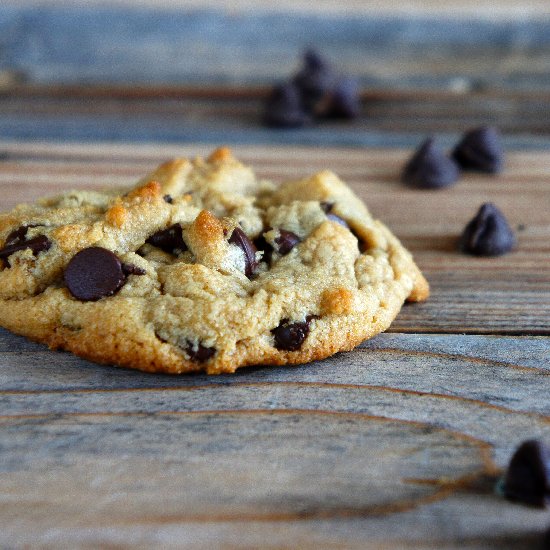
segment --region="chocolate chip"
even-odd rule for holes
[[[274,347],[280,350],[289,351],[298,351],[309,334],[310,328],[310,322],[312,317],[308,316],[304,322],[296,322],[292,323],[287,319],[283,319],[279,325],[279,326],[271,330],[274,338]]]
[[[171,195],[167,194],[163,196],[164,201],[171,204],[173,203],[173,199]]]
[[[274,241],[277,246],[277,252],[282,255],[288,254],[301,240],[297,235],[292,232],[283,229],[279,229],[279,235]]]
[[[359,115],[361,108],[360,96],[358,83],[356,79],[348,77],[342,77],[337,81],[333,90],[331,91],[324,116],[328,118],[336,118],[351,119],[355,118]]]
[[[304,110],[302,106],[300,94],[296,86],[292,84],[286,83],[275,86],[265,105],[264,122],[267,126],[281,128],[296,128],[304,126],[310,121],[310,117]]]
[[[508,499],[540,507],[550,506],[550,449],[539,440],[529,440],[522,443],[512,457],[505,476],[504,487],[504,494]]]
[[[258,251],[262,251],[263,253],[262,257],[262,261],[264,261],[270,265],[272,257],[273,252],[273,248],[270,243],[268,243],[263,234],[254,240],[254,245]],[[265,230],[269,231],[270,229]]]
[[[323,201],[319,203],[321,208],[327,215],[328,219],[337,223],[348,229],[350,229],[346,221],[341,218],[335,214],[331,213],[335,203]]]
[[[302,69],[293,77],[293,82],[299,90],[301,95],[302,103],[308,111],[315,112],[319,102],[323,102],[331,93],[334,87],[336,79],[336,75],[329,63],[317,52],[313,50],[307,50],[304,55]]]
[[[290,80],[275,87],[267,102],[264,120],[267,125],[275,127],[299,127],[308,123],[314,118],[355,118],[360,112],[361,103],[358,83],[356,79],[344,76],[338,76],[332,66],[317,52],[310,49],[304,53],[302,68]]]
[[[233,231],[228,242],[237,246],[243,251],[245,258],[245,275],[249,278],[253,275],[258,265],[256,258],[256,254],[257,250],[255,246],[242,229],[236,227]]]
[[[496,128],[485,126],[467,132],[455,148],[453,152],[453,157],[464,170],[472,170],[490,173],[497,173],[502,170],[504,153],[501,143],[499,134]]]
[[[30,248],[35,256],[40,252],[48,250],[51,246],[51,242],[46,236],[42,235],[37,236],[24,242],[23,244]]]
[[[206,347],[199,343],[197,345],[193,345],[190,341],[186,347],[186,351],[192,360],[199,362],[204,362],[208,360],[215,355],[216,349],[212,347]]]
[[[168,253],[176,255],[182,253],[188,249],[183,239],[181,224],[174,224],[166,229],[158,231],[148,238],[146,242],[163,250]]]
[[[467,224],[459,241],[458,246],[462,252],[481,256],[496,256],[504,254],[508,252],[515,246],[516,240],[513,232],[502,212],[493,203],[485,203],[481,207],[475,217]]]
[[[39,224],[31,224],[27,225],[23,225],[16,229],[11,232],[6,238],[5,245],[17,244],[23,242],[24,242],[27,233],[29,228],[32,228],[40,226]]]
[[[402,182],[410,186],[418,188],[433,189],[447,187],[455,183],[458,179],[460,172],[458,165],[455,161],[447,156],[442,149],[438,146],[433,138],[428,138],[419,148],[410,159],[405,166],[401,177]]]
[[[121,263],[121,268],[123,272],[126,276],[131,275],[131,274],[140,276],[146,274],[145,270],[133,264],[123,263]]]
[[[71,294],[76,298],[83,301],[96,301],[103,297],[110,296],[117,292],[123,285],[126,279],[122,269],[122,264],[114,253],[102,247],[89,247],[78,252],[69,262],[64,273],[64,280]]]
[[[10,233],[6,242],[12,242],[0,250],[0,259],[3,259],[7,261],[7,258],[14,253],[21,250],[30,249],[35,256],[39,254],[40,252],[48,250],[51,246],[51,242],[45,235],[40,235],[28,240],[23,240],[26,233],[26,228],[24,232],[22,232],[16,235],[16,232]],[[21,231],[20,227],[17,231]]]
[[[10,245],[18,243],[23,242],[28,230],[28,226],[23,225],[9,233],[5,241],[5,245]]]
[[[346,221],[334,214],[330,213],[326,215],[328,219],[339,224],[348,229],[349,229],[349,226]]]

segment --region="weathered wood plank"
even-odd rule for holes
[[[124,525],[66,526],[47,526],[44,530],[33,525],[15,531],[17,544],[50,548],[66,546],[93,549],[98,547],[129,548],[144,548],[159,547],[171,549],[182,548],[209,550],[213,548],[277,548],[374,550],[387,549],[474,549],[525,550],[539,547],[547,521],[547,513],[539,511],[512,508],[507,504],[481,494],[453,494],[442,502],[424,506],[396,515],[361,518],[345,518],[284,522],[255,521],[237,522],[180,522],[175,518],[166,518],[161,524],[145,520],[137,524]],[[485,513],[489,506],[495,511],[489,522]],[[448,522],[444,523],[436,518],[446,518]]]
[[[236,152],[263,176],[279,180],[330,166],[340,173],[413,251],[432,284],[434,294],[427,305],[406,306],[392,328],[412,333],[384,333],[350,352],[305,366],[245,369],[232,376],[157,376],[92,364],[0,331],[0,546],[177,548],[248,547],[309,548],[525,548],[539,543],[549,515],[506,502],[494,490],[495,479],[519,441],[533,436],[550,440],[549,375],[550,337],[441,334],[418,334],[418,330],[537,333],[549,333],[549,194],[550,156],[540,153],[511,153],[503,177],[470,176],[448,191],[421,193],[402,188],[397,179],[406,151],[355,149],[241,147]],[[209,146],[48,145],[2,142],[0,148],[8,154],[0,164],[0,187],[3,207],[69,187],[127,185],[169,156],[208,153]],[[464,257],[454,251],[454,239],[481,201],[490,199],[501,205],[514,225],[525,224],[516,253],[494,260]]]
[[[445,477],[451,485],[471,477],[492,472],[486,444],[444,430],[428,429],[422,425],[360,415],[325,413],[251,411],[176,415],[61,418],[44,423],[38,420],[2,420],[4,444],[12,450],[2,470],[10,475],[2,483],[3,493],[15,500],[13,505],[1,509],[2,515],[12,521],[24,512],[42,521],[65,516],[64,525],[75,522],[94,524],[108,517],[115,523],[140,522],[143,517],[156,522],[165,517],[177,517],[181,520],[290,519],[345,515],[369,515],[410,508],[419,502],[428,501],[441,489],[437,485],[410,480],[431,480]],[[120,492],[138,471],[148,472],[139,485]],[[95,502],[83,519],[73,512],[87,503]],[[83,490],[74,483],[83,478],[95,482]],[[50,495],[49,511],[40,504]],[[45,466],[51,473],[47,480],[43,475]],[[18,493],[22,486],[29,487],[25,494]],[[380,466],[369,473],[370,463]],[[135,504],[130,507],[120,506],[133,500]],[[332,477],[326,476],[327,467],[332,470]],[[402,455],[411,458],[402,464]],[[52,454],[51,441],[57,447]],[[123,464],[127,473],[119,472]],[[392,475],[400,468],[400,476]],[[73,461],[80,454],[82,461]]]
[[[262,122],[264,89],[236,89],[208,88],[199,93],[196,89],[178,88],[67,88],[28,87],[22,86],[0,94],[0,132],[5,138],[22,139],[37,139],[190,142],[265,144],[287,144],[411,146],[428,133],[441,134],[446,142],[454,141],[468,127],[490,123],[497,125],[505,132],[505,143],[512,148],[548,148],[550,144],[550,95],[530,93],[511,95],[502,92],[474,94],[424,93],[419,91],[402,93],[380,90],[366,91],[361,116],[353,122],[331,122],[296,130],[276,130],[263,127]]]
[[[401,14],[414,17],[423,14],[428,14],[452,17],[457,19],[475,17],[493,19],[506,19],[542,17],[550,14],[550,8],[544,0],[530,0],[528,4],[519,5],[513,0],[502,0],[497,4],[486,3],[473,0],[461,0],[459,5],[453,0],[410,0],[406,3],[390,0],[382,4],[375,0],[348,0],[344,7],[339,0],[319,0],[313,3],[306,0],[281,0],[275,4],[270,0],[256,0],[252,6],[248,0],[155,0],[155,7],[174,9],[212,9],[232,13],[249,12],[253,10],[276,12],[328,15],[326,14],[389,15]],[[83,7],[100,6],[151,7],[151,0],[4,0],[4,4],[29,7],[55,5]]]
[[[264,382],[303,381],[318,383],[366,384],[424,391],[422,384],[428,370],[439,369],[442,373],[451,368],[454,373],[445,389],[440,385],[446,381],[442,376],[438,383],[438,392],[473,397],[460,391],[477,392],[481,389],[460,383],[458,390],[453,377],[465,380],[472,376],[486,378],[488,373],[500,368],[500,383],[504,385],[506,376],[522,376],[524,372],[534,376],[534,384],[541,380],[540,376],[550,371],[548,361],[550,350],[550,339],[546,337],[513,337],[437,334],[412,334],[384,333],[361,344],[358,349],[308,366],[292,367],[245,369],[233,375],[176,377],[163,375],[136,376],[136,372],[114,367],[99,366],[66,353],[49,351],[44,347],[0,328],[0,392],[99,390],[114,390],[192,387],[213,384]],[[536,406],[547,407],[547,400],[541,400]],[[342,361],[346,365],[344,372],[340,373]],[[513,392],[516,388],[504,388],[508,392]]]
[[[397,351],[410,352],[435,356],[447,355],[452,359],[471,359],[478,362],[485,361],[527,369],[550,369],[548,362],[548,337],[467,335],[463,334],[403,334],[386,332],[360,344],[359,349],[390,352]],[[25,360],[31,360],[37,354],[51,354],[45,346],[0,328],[0,354],[8,354],[17,356],[16,362],[21,370],[26,368]],[[115,387],[127,388],[144,383],[149,387],[172,386],[175,377],[160,375],[150,375],[144,378],[135,378],[133,371],[116,369],[111,371],[103,378],[89,383],[107,389],[111,387],[107,382]],[[1,389],[70,389],[72,386],[55,386],[60,380],[37,378],[38,362],[32,366],[34,382],[40,380],[38,386],[3,388]],[[203,378],[199,373],[191,377],[186,377],[185,380],[222,380],[224,375]],[[67,358],[73,358],[72,354],[55,352],[57,366]],[[21,373],[21,377],[12,378],[21,383],[29,373]],[[120,373],[122,385],[116,386],[116,373]],[[66,377],[69,370],[62,377],[65,383],[71,383]],[[49,362],[42,358],[43,367],[47,368]],[[97,367],[98,372],[105,373],[105,367]],[[2,364],[3,368],[9,368],[9,360]],[[92,365],[83,360],[81,364]],[[235,374],[228,377],[233,380]],[[82,360],[74,358],[78,363]],[[14,369],[13,376],[18,373]],[[250,372],[245,369],[242,373]],[[275,370],[268,367],[268,371]]]
[[[544,438],[550,441],[550,422],[549,417],[491,404],[490,383],[477,379],[476,383],[489,389],[484,395],[478,388],[477,395],[485,398],[487,402],[447,395],[364,385],[293,383],[241,384],[237,382],[224,385],[218,384],[169,390],[105,392],[100,391],[63,393],[2,394],[2,408],[14,413],[1,416],[0,421],[10,422],[19,419],[48,424],[56,417],[78,418],[82,416],[107,417],[174,414],[183,415],[197,412],[254,411],[305,410],[309,411],[360,414],[398,419],[405,421],[412,420],[458,432],[490,443],[494,448],[494,458],[500,466],[504,465],[517,445],[526,438]],[[535,399],[519,396],[517,400],[519,407],[537,403]],[[513,396],[508,391],[508,401],[514,401]],[[340,363],[340,372],[345,368]],[[470,393],[476,391],[470,386]],[[431,378],[426,381],[429,387]]]
[[[467,79],[467,85],[515,88],[549,87],[548,69],[549,25],[547,17],[537,20],[524,17],[497,21],[491,8],[491,18],[462,17],[458,22],[450,10],[446,16],[417,11],[417,16],[370,12],[367,16],[347,11],[319,13],[268,9],[199,9],[195,6],[177,9],[54,5],[28,6],[11,3],[0,8],[0,29],[3,39],[0,55],[0,66],[32,82],[222,82],[226,83],[269,82],[287,75],[296,67],[298,53],[307,45],[318,45],[344,68],[371,84],[383,84],[390,88],[416,86],[453,88],[457,86],[457,75]]]
[[[276,540],[285,546],[296,544],[296,536],[303,537],[306,547],[315,547],[313,541],[345,545],[373,544],[368,527],[387,526],[376,542],[397,543],[412,539],[413,546],[450,548],[466,537],[468,547],[483,547],[483,541],[502,540],[502,547],[524,548],[527,541],[538,541],[548,516],[505,502],[493,492],[495,466],[474,450],[483,451],[486,440],[494,445],[497,465],[504,465],[517,441],[529,436],[550,437],[549,420],[486,406],[403,392],[353,388],[291,387],[272,384],[266,387],[221,386],[180,393],[177,413],[166,412],[167,402],[143,399],[140,413],[54,414],[0,419],[0,438],[3,449],[0,514],[4,522],[0,542],[10,545],[12,541],[53,544],[60,541],[93,546],[119,538],[119,545],[146,544],[152,536],[199,548],[216,533],[226,545],[234,539],[236,526],[244,530],[241,540],[255,540],[260,521],[269,532],[279,530]],[[330,526],[343,521],[349,531],[320,535]],[[144,411],[152,405],[164,405],[164,411],[153,414]],[[403,419],[382,422],[372,415],[376,411],[386,417]],[[468,433],[482,440],[466,439],[456,433]],[[448,423],[452,432],[433,428]],[[126,402],[119,395],[111,403]],[[134,536],[127,530],[135,526]]]
[[[99,544],[119,532],[125,538],[128,527],[148,527],[150,535],[193,548],[208,533],[256,523],[287,525],[295,532],[285,538],[285,547],[295,544],[296,522],[307,531],[325,522],[355,520],[354,536],[360,535],[360,525],[401,510],[406,511],[459,490],[469,482],[493,473],[482,443],[442,430],[434,430],[418,424],[384,420],[361,415],[317,414],[285,412],[170,415],[108,418],[53,419],[48,422],[22,420],[3,422],[3,440],[15,451],[4,465],[5,474],[0,480],[5,498],[0,510],[5,521],[0,541],[9,544],[14,540],[40,544],[71,540],[78,545]],[[201,524],[200,534],[173,536],[171,529]],[[514,522],[507,530],[526,531],[526,525]],[[124,546],[145,541],[137,539],[120,539]],[[529,518],[527,525],[531,528],[541,522]],[[72,538],[86,530],[83,540]],[[216,547],[228,539],[226,534],[217,542]],[[109,524],[111,533],[103,531]]]
[[[30,349],[16,352],[3,351],[0,357],[0,415],[83,413],[191,410],[198,406],[204,391],[213,386],[231,386],[232,391],[253,392],[257,384],[264,399],[271,390],[263,387],[270,384],[285,384],[289,393],[300,387],[345,388],[372,390],[386,388],[411,394],[436,394],[443,398],[459,398],[511,410],[550,415],[550,405],[546,397],[550,391],[550,338],[383,334],[352,351],[313,364],[296,367],[246,369],[234,375],[174,377],[160,375],[138,376],[133,372],[111,367],[98,366],[69,354]],[[17,347],[19,338],[3,331],[2,347]],[[185,391],[194,389],[200,390],[195,397]],[[265,402],[249,406],[263,409]]]

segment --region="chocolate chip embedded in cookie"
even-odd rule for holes
[[[304,322],[291,322],[287,319],[282,320],[280,324],[271,331],[274,339],[274,345],[278,350],[295,351],[299,350],[307,337],[310,329],[309,327],[311,318],[308,316]]]
[[[64,281],[69,291],[75,299],[86,301],[94,301],[112,295],[118,291],[125,282],[125,276],[122,264],[115,254],[101,247],[89,247],[78,252],[69,262],[64,273]]]
[[[234,244],[240,248],[244,255],[245,265],[245,269],[244,269],[246,276],[250,278],[254,273],[257,267],[258,263],[256,259],[256,254],[257,250],[255,246],[243,231],[237,226],[233,231],[229,239],[229,243]]]
[[[45,235],[39,235],[33,238],[27,239],[28,229],[39,226],[36,224],[31,224],[27,225],[23,225],[11,232],[6,238],[4,246],[0,251],[0,258],[6,261],[9,267],[9,257],[16,252],[28,249],[32,251],[33,255],[37,255],[41,252],[48,250],[51,246],[51,242]]]
[[[166,252],[176,255],[188,249],[187,246],[183,240],[182,233],[182,228],[180,224],[173,224],[173,225],[165,229],[157,231],[146,240],[146,242],[163,250]]]
[[[178,159],[163,164],[128,193],[76,191],[15,210],[0,219],[0,258],[5,259],[0,274],[0,324],[17,333],[95,361],[153,372],[181,373],[204,370],[209,373],[233,372],[243,365],[303,363],[349,349],[388,327],[405,301],[426,300],[429,287],[408,252],[382,223],[374,219],[358,198],[334,173],[328,171],[277,185],[256,178],[252,170],[235,159],[227,147],[214,152],[208,159]]]
[[[201,363],[207,361],[216,354],[216,349],[212,347],[206,347],[199,343],[194,345],[190,342],[186,348],[187,353],[191,359],[191,360],[201,362]]]
[[[301,240],[297,235],[292,232],[283,229],[279,229],[279,236],[274,239],[276,247],[276,251],[281,255],[285,255],[289,253]]]

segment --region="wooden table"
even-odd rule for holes
[[[329,166],[336,170],[409,247],[432,285],[433,295],[425,305],[406,305],[389,331],[349,352],[305,366],[245,369],[232,376],[157,376],[96,365],[62,352],[53,352],[4,331],[0,332],[0,443],[2,450],[0,546],[92,547],[355,548],[526,548],[535,543],[550,523],[548,513],[509,503],[495,492],[495,481],[519,441],[536,436],[550,441],[550,243],[550,153],[509,153],[503,176],[468,175],[451,190],[422,192],[405,189],[398,181],[399,169],[409,152],[398,150],[274,147],[237,147],[235,153],[264,176],[277,180]],[[207,153],[206,145],[156,146],[85,144],[59,145],[2,142],[5,158],[0,164],[2,207],[63,189],[131,183],[166,157]],[[519,247],[508,256],[492,259],[467,257],[455,251],[455,240],[466,222],[485,199],[498,203],[518,232]]]
[[[389,330],[348,353],[300,367],[247,368],[231,376],[157,376],[92,364],[66,353],[53,352],[0,329],[0,548],[374,548],[483,548],[516,549],[536,548],[550,524],[550,513],[507,502],[495,487],[516,445],[528,438],[550,439],[550,10],[548,0],[491,2],[444,0],[381,3],[376,0],[273,2],[178,0],[119,0],[115,9],[105,0],[42,0],[5,0],[0,7],[0,209],[65,189],[130,184],[168,157],[207,154],[215,145],[228,144],[262,176],[278,181],[331,167],[345,179],[412,252],[433,287],[429,302],[405,306]],[[363,114],[353,123],[334,122],[294,131],[274,131],[260,126],[262,105],[271,84],[295,71],[299,53],[306,44],[316,45],[343,70],[359,76],[363,91]],[[449,148],[468,127],[489,123],[500,126],[507,150],[506,169],[499,177],[466,174],[456,186],[442,191],[413,191],[398,183],[401,166],[418,142],[433,132]],[[502,258],[476,258],[459,254],[454,246],[462,228],[485,200],[497,203],[518,233],[518,248]]]

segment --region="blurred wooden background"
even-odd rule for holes
[[[506,143],[512,147],[548,147],[550,134],[550,9],[547,2],[434,2],[391,3],[379,7],[377,2],[352,2],[341,8],[335,1],[309,3],[227,2],[70,2],[11,2],[0,5],[0,136],[6,139],[185,141],[248,143],[299,143],[306,144],[411,146],[427,133],[438,132],[450,143],[466,127],[482,123],[498,124],[506,134]],[[310,45],[317,48],[342,71],[359,77],[365,95],[362,116],[352,124],[332,123],[321,128],[274,132],[260,126],[262,100],[271,84],[290,75],[299,66],[301,53]]]

